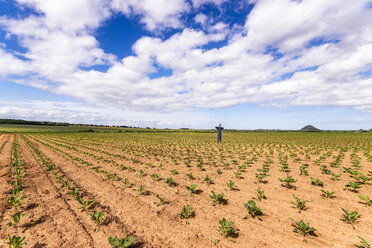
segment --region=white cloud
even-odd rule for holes
[[[45,20],[44,25],[51,29],[62,29],[65,31],[72,31],[85,30],[86,28],[93,29],[99,26],[102,21],[110,16],[109,1],[107,0],[62,0],[64,1],[56,0],[16,0],[19,4],[23,4],[32,7],[45,15],[43,20]]]
[[[189,29],[184,29],[182,33],[178,33],[169,38],[168,40],[162,41],[158,39],[145,37],[137,41],[133,47],[133,50],[137,53],[139,57],[146,56],[155,58],[155,61],[164,67],[179,71],[185,71],[189,69],[193,69],[204,66],[212,60],[206,56],[198,56],[203,54],[199,47],[207,44],[210,42],[224,40],[226,36],[223,32],[208,34],[201,31],[196,31]]]
[[[0,102],[0,116],[3,118],[19,118],[28,120],[32,120],[77,123],[94,123],[99,124],[122,125],[146,127],[162,127],[175,128],[184,127],[197,128],[201,126],[209,126],[211,123],[211,117],[208,113],[202,112],[193,112],[183,111],[168,113],[123,110],[122,108],[104,107],[93,107],[82,103],[70,102],[42,101],[12,102]]]
[[[19,59],[11,54],[6,52],[2,47],[1,45],[0,47],[0,77],[2,76],[4,77],[8,75],[25,75],[29,70],[27,63],[20,59]]]
[[[179,28],[183,27],[183,23],[179,20],[182,14],[188,11],[190,7],[185,0],[171,0],[173,1],[165,0],[113,0],[111,5],[112,5],[113,10],[118,11],[128,16],[140,16],[141,23],[144,23],[147,29],[153,31],[158,29],[162,29],[170,27],[173,28]]]
[[[364,8],[368,1],[360,0],[356,1],[332,0],[327,1],[319,0],[305,0],[301,1],[283,0],[260,0],[256,5],[248,17],[245,26],[248,31],[248,35],[251,46],[257,49],[265,49],[267,45],[278,47],[280,51],[285,52],[301,48],[312,39],[320,37],[329,38],[338,38],[343,39],[353,33],[356,34],[362,32],[372,21],[371,9]]]
[[[195,22],[202,24],[203,24],[207,21],[208,17],[204,14],[200,13],[196,15],[194,19],[195,19]]]
[[[113,55],[104,53],[94,36],[91,34],[93,29],[98,27],[101,21],[109,16],[109,11],[103,1],[92,0],[74,1],[55,1],[33,0],[19,0],[19,3],[26,4],[35,8],[43,14],[39,16],[30,16],[24,19],[10,19],[3,17],[0,20],[0,24],[8,32],[17,37],[23,47],[27,48],[27,52],[22,55],[29,60],[28,67],[37,72],[39,76],[44,77],[50,80],[55,80],[77,70],[79,66],[90,66],[98,64],[111,64],[116,59]]]

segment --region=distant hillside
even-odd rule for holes
[[[301,131],[316,132],[321,131],[321,130],[311,125],[308,125],[299,130]]]

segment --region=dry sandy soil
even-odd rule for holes
[[[111,247],[107,240],[109,236],[125,237],[131,235],[136,237],[136,247],[353,247],[354,243],[359,243],[358,236],[365,238],[368,242],[372,243],[372,207],[368,207],[359,200],[358,195],[366,195],[372,198],[372,188],[371,183],[364,184],[358,193],[343,189],[351,179],[348,174],[343,172],[342,166],[351,167],[350,151],[346,152],[340,168],[329,168],[336,174],[342,174],[339,181],[332,181],[330,175],[322,174],[319,166],[312,163],[320,155],[315,155],[308,159],[299,154],[301,162],[296,162],[288,156],[288,164],[292,171],[290,173],[297,181],[295,190],[282,187],[278,177],[285,177],[286,173],[282,172],[277,149],[272,156],[273,161],[265,183],[258,183],[255,177],[256,169],[261,168],[266,159],[263,154],[244,170],[240,179],[235,178],[236,166],[232,162],[235,157],[226,157],[229,167],[225,168],[220,164],[214,165],[208,160],[204,160],[204,172],[197,167],[197,157],[191,157],[191,167],[186,167],[182,160],[175,162],[166,155],[160,156],[145,156],[140,154],[140,150],[130,153],[114,142],[101,144],[71,137],[40,135],[25,135],[26,140],[39,150],[43,156],[57,166],[56,176],[47,170],[40,159],[18,134],[19,151],[24,165],[24,198],[21,209],[27,215],[16,229],[6,225],[10,220],[10,214],[14,213],[7,203],[8,191],[11,187],[11,166],[12,146],[14,135],[0,134],[0,218],[1,222],[0,237],[0,247],[6,247],[7,235],[25,236],[29,247]],[[56,181],[62,176],[73,187],[81,189],[81,195],[86,199],[96,199],[95,203],[86,212],[79,210],[79,204],[62,184]],[[261,201],[255,200],[263,213],[262,220],[249,216],[243,204],[256,197],[255,189],[263,189],[267,198]],[[314,236],[306,236],[306,244],[303,237],[294,233],[291,219],[311,221],[311,225],[317,229]],[[219,222],[223,217],[234,222],[234,227],[238,229],[237,234],[225,238],[218,232]],[[353,226],[340,220],[343,213],[341,208],[358,211],[362,217]],[[324,190],[336,191],[334,199],[325,199],[321,197],[320,187],[311,185],[311,177],[317,178],[324,182]],[[94,210],[104,212],[106,216],[103,224],[98,232],[94,232],[95,225],[88,215]],[[293,194],[303,200],[309,200],[308,208],[300,213],[290,202],[294,201]],[[218,193],[224,193],[225,204],[214,204],[209,196],[212,190]],[[359,150],[363,173],[370,176],[371,165]],[[179,215],[184,205],[190,205],[193,215],[188,219],[181,219]],[[309,164],[308,170],[309,176],[299,175],[299,166],[304,163]],[[197,184],[195,196],[190,197],[185,185]],[[155,203],[157,193],[169,203],[159,206]],[[229,190],[225,183],[232,180],[238,185],[237,190]],[[140,195],[137,190],[141,184],[149,191],[147,195]],[[168,186],[164,180],[171,176],[177,184],[172,187]],[[203,179],[209,175],[215,182],[207,186]],[[199,152],[206,157],[210,155],[219,157],[210,150]],[[123,187],[122,181],[127,178],[130,182],[129,187]],[[154,173],[159,174],[160,178],[157,182],[151,178]],[[330,156],[320,164],[328,164],[333,160]],[[187,174],[192,172],[194,179],[188,179]],[[222,174],[215,173],[217,168],[222,169]],[[250,155],[255,152],[248,149],[246,155]],[[109,178],[113,173],[117,175],[115,179]],[[170,173],[173,169],[177,170],[177,174]],[[128,158],[139,158],[139,162]],[[140,176],[140,170],[144,170],[144,175]],[[232,149],[228,145],[222,149]],[[134,171],[127,171],[132,166]]]

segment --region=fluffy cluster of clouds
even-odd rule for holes
[[[223,5],[227,0],[84,0],[16,0],[19,5],[32,8],[38,13],[19,19],[4,16],[0,17],[0,28],[7,32],[7,37],[15,37],[26,52],[22,53],[10,52],[0,45],[0,77],[7,79],[14,75],[24,77],[13,81],[75,97],[95,106],[121,107],[131,111],[148,111],[169,112],[186,111],[202,108],[218,108],[247,103],[277,106],[306,105],[315,106],[337,106],[348,107],[372,113],[372,8],[369,0],[301,0],[246,0],[246,4],[254,4],[243,25],[222,22],[201,13],[195,15],[193,23],[199,23],[201,28],[196,29],[182,18],[189,13],[197,13],[203,4],[213,4],[223,12]],[[134,55],[123,58],[105,52],[95,38],[95,30],[112,17],[121,14],[139,20],[148,31],[155,35],[139,38],[132,47]],[[168,29],[177,30],[170,38],[164,39],[157,35]],[[97,65],[107,65],[109,70],[102,72],[88,68]],[[153,74],[160,70],[171,71],[170,75],[154,78]],[[212,48],[208,45],[225,41],[223,46]]]
[[[189,112],[176,111],[166,113],[148,112],[128,110],[112,107],[99,107],[88,104],[65,101],[35,100],[24,102],[0,101],[0,114],[1,118],[18,118],[28,120],[41,120],[85,124],[116,125],[121,126],[123,125],[135,127],[177,128],[182,127],[195,128],[199,128],[203,125],[210,127],[214,125],[216,121],[212,121],[213,117],[207,113],[197,111]]]

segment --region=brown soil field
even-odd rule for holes
[[[23,201],[19,209],[26,215],[16,228],[7,225],[15,211],[7,202],[10,196],[9,191],[12,187],[12,147],[14,135],[0,134],[0,187],[1,191],[0,206],[0,247],[7,247],[8,235],[26,236],[27,247],[111,247],[107,237],[120,237],[135,236],[135,247],[351,247],[360,243],[358,235],[372,244],[372,208],[359,199],[359,194],[372,198],[372,181],[366,181],[357,192],[345,190],[345,185],[354,180],[342,167],[352,168],[368,177],[372,177],[372,167],[366,156],[371,138],[355,142],[355,148],[359,146],[366,149],[356,149],[344,140],[336,142],[333,150],[322,142],[312,144],[296,140],[293,144],[284,140],[283,147],[277,137],[268,143],[249,140],[236,140],[238,136],[227,136],[223,144],[217,144],[202,135],[189,138],[164,134],[145,137],[144,134],[122,134],[118,137],[89,134],[80,135],[46,134],[16,135],[23,167]],[[309,234],[304,237],[295,233],[292,219],[296,221],[303,220],[316,229],[313,235]],[[233,221],[236,232],[226,237],[220,235],[219,222],[222,218]],[[287,173],[281,170],[283,157],[288,165],[289,173],[296,181],[293,188],[284,187],[278,178],[284,178]],[[85,199],[95,199],[94,203],[83,212],[71,191],[74,187],[80,190],[78,195]],[[341,220],[343,215],[342,208],[351,211],[356,211],[362,216],[352,225]],[[260,218],[249,215],[243,204],[253,199],[262,212]],[[95,233],[96,226],[90,217],[94,210],[105,213],[104,221]],[[269,159],[268,171],[262,183],[257,181],[256,174]],[[300,212],[291,202],[295,201],[293,195],[308,202],[305,209]],[[340,151],[337,143],[350,148],[342,153],[341,164],[331,166]],[[225,194],[222,204],[214,203],[210,196],[212,191]],[[185,220],[179,217],[184,205],[191,206],[191,216]],[[335,198],[329,199],[322,197],[321,189],[335,192]],[[332,175],[321,170],[323,164],[340,178],[332,181]],[[195,192],[191,197],[185,186],[197,184]],[[258,200],[256,193],[257,189],[263,190],[267,199]],[[324,183],[324,187],[312,185],[311,178],[316,178]],[[300,167],[307,163],[308,175],[300,175]],[[236,183],[236,189],[232,190],[226,184],[231,180]],[[157,194],[166,200],[165,204],[157,204]],[[148,193],[142,194],[138,191],[141,184]],[[362,166],[352,167],[356,158]],[[175,182],[170,185],[165,182],[171,177]],[[48,170],[47,163],[54,165],[54,169]],[[204,179],[208,176],[214,181],[209,183]],[[251,163],[244,163],[252,157]],[[124,185],[125,180],[129,181],[128,185]],[[186,174],[192,174],[192,180]]]

